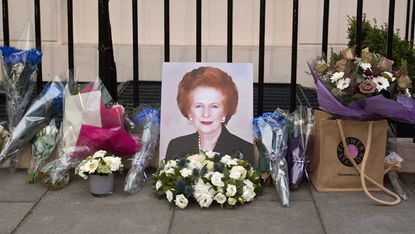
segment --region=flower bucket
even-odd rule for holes
[[[90,175],[89,177],[90,191],[93,196],[98,197],[105,197],[110,195],[113,194],[114,182],[114,174],[110,174],[110,175],[103,176],[97,175]]]

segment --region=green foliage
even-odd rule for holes
[[[387,40],[388,28],[386,24],[378,26],[375,18],[373,26],[366,18],[364,15],[362,22],[362,33],[361,37],[362,43],[362,48],[368,47],[371,52],[377,53],[381,55],[386,56],[387,50]],[[392,59],[395,61],[394,66],[396,68],[401,67],[401,65],[407,66],[409,76],[410,76],[414,84],[415,80],[415,52],[410,43],[400,38],[398,29],[393,36],[393,40]],[[347,28],[349,42],[348,43],[349,47],[356,47],[356,17],[349,17],[348,20],[348,30]],[[413,85],[411,94],[415,91],[415,86]]]

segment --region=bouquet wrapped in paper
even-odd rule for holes
[[[383,118],[387,118],[406,123],[415,124],[415,105],[414,94],[409,92],[412,86],[412,82],[408,75],[405,63],[399,69],[393,69],[393,61],[374,53],[370,53],[367,48],[362,51],[361,57],[353,56],[353,52],[351,48],[344,50],[339,54],[331,53],[331,62],[327,63],[322,59],[318,58],[309,64],[310,70],[317,87],[317,95],[320,108],[338,117],[360,120],[374,120]]]
[[[22,118],[27,108],[32,100],[32,95],[35,88],[37,73],[37,66],[41,61],[42,54],[37,49],[23,50],[14,47],[2,46],[0,49],[0,53],[2,61],[3,80],[6,97],[6,108],[8,120],[8,127],[10,132],[12,133],[19,122]],[[14,160],[10,166],[13,171],[18,161],[15,157]]]
[[[0,166],[8,159],[16,156],[16,154],[22,146],[30,141],[41,129],[47,125],[52,118],[62,115],[63,84],[63,83],[58,78],[44,86],[41,92],[31,105],[13,131],[10,138],[6,142],[0,154]]]
[[[34,143],[32,145],[32,159],[28,171],[26,179],[28,183],[35,183],[37,179],[39,171],[43,165],[50,157],[54,149],[57,142],[58,129],[55,118],[49,124],[49,125],[40,130],[36,135]]]
[[[265,113],[261,116],[253,120],[254,135],[260,147],[259,146],[260,153],[263,153],[267,158],[269,169],[273,183],[277,191],[282,204],[284,207],[288,207],[290,194],[289,189],[289,184],[288,165],[286,160],[288,148],[287,144],[289,132],[288,134],[289,120],[288,122],[287,115],[281,110],[278,109],[272,113]]]
[[[66,85],[64,97],[64,112],[60,135],[60,140],[58,150],[58,158],[44,166],[41,171],[43,175],[43,180],[51,189],[58,189],[66,185],[69,181],[69,170],[76,165],[87,156],[92,154],[97,151],[104,150],[116,155],[125,156],[130,156],[139,150],[138,139],[133,138],[125,129],[123,120],[124,108],[120,105],[112,105],[109,109],[106,105],[110,99],[108,93],[104,87],[100,82],[89,83],[80,93],[73,95],[69,92],[69,87]]]
[[[290,114],[289,119],[290,123],[290,127],[288,143],[288,162],[289,174],[290,190],[297,190],[303,180],[304,176],[308,176],[308,163],[309,161],[307,153],[307,149],[309,142],[310,137],[314,124],[314,119],[312,109],[302,106],[301,106],[294,111],[294,112]]]
[[[141,107],[133,119],[133,120],[137,129],[141,136],[141,148],[138,152],[133,155],[132,160],[131,166],[126,177],[124,187],[124,191],[132,193],[137,192],[141,189],[144,182],[146,178],[145,169],[149,166],[153,156],[154,152],[159,140],[160,124],[160,115],[159,111],[153,108],[149,107]]]

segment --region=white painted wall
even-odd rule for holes
[[[266,23],[265,81],[275,83],[290,83],[292,8],[292,0],[267,0]],[[163,59],[163,21],[163,0],[139,0],[139,10],[140,80],[161,80],[161,70]],[[97,0],[74,0],[74,21],[75,67],[79,80],[94,80],[98,73],[98,58],[97,45],[98,39]],[[42,0],[41,2],[43,53],[44,51],[43,68],[44,79],[49,79],[67,70],[66,18],[66,0]],[[308,70],[306,62],[320,54],[321,46],[323,0],[300,0],[298,60],[297,74],[299,83],[308,86],[313,86],[312,79],[304,73]],[[234,62],[252,62],[254,66],[254,74],[257,75],[259,26],[259,0],[234,0]],[[195,0],[170,0],[171,48],[171,61],[195,61]],[[203,0],[202,26],[202,61],[211,62],[226,62],[226,19],[227,15],[226,0]],[[116,61],[119,81],[132,80],[132,63],[131,0],[110,0],[110,12]],[[356,12],[356,0],[331,0],[330,4],[329,45],[336,49],[345,48],[347,41],[347,16],[353,16]],[[17,45],[20,32],[25,29],[27,22],[34,24],[33,1],[25,0],[11,0],[9,4],[11,45]],[[378,24],[387,23],[389,0],[364,0],[364,11],[369,19],[377,18]],[[405,32],[406,0],[396,0],[395,25],[403,36]]]

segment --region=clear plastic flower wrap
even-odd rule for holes
[[[307,148],[309,145],[309,140],[313,129],[314,123],[314,118],[312,108],[308,108],[304,106],[299,106],[294,112],[290,114],[289,118],[290,122],[290,134],[288,142],[288,155],[287,159],[288,163],[289,171],[290,190],[297,190],[303,180],[304,176],[308,177],[308,165],[309,161],[307,153]]]
[[[272,113],[265,113],[261,116],[254,119],[253,123],[254,131],[254,135],[257,141],[260,146],[259,149],[266,157],[269,167],[268,169],[271,175],[273,183],[278,193],[281,203],[284,207],[288,207],[290,195],[288,177],[288,167],[286,159],[287,154],[288,126],[289,122],[284,111],[278,109]]]
[[[136,128],[141,136],[141,141],[142,145],[141,150],[134,154],[132,158],[131,168],[130,168],[126,177],[124,187],[124,191],[128,192],[133,193],[140,191],[146,178],[145,170],[149,165],[152,159],[154,152],[159,140],[160,124],[160,114],[158,110],[147,106],[139,107],[138,111],[133,120],[136,126]]]
[[[6,97],[6,109],[8,120],[8,127],[11,134],[22,118],[27,108],[32,100],[32,95],[35,88],[37,73],[37,66],[41,61],[41,52],[36,49],[24,50],[13,47],[4,46],[0,47],[0,52],[2,61],[3,81]],[[11,171],[14,171],[17,165],[17,160],[16,156],[10,165]]]
[[[10,137],[6,142],[0,154],[0,166],[8,159],[16,156],[16,154],[22,146],[30,141],[35,135],[39,131],[48,124],[51,119],[57,116],[62,116],[63,83],[56,77],[55,80],[44,86],[41,92],[31,105],[15,128]]]
[[[136,152],[139,148],[138,140],[134,138],[125,130],[124,125],[123,116],[124,108],[120,105],[113,105],[108,108],[111,103],[108,92],[99,80],[89,84],[79,93],[72,95],[69,91],[69,87],[65,86],[64,103],[64,112],[60,135],[60,141],[58,149],[58,159],[52,161],[43,167],[41,171],[44,183],[48,185],[51,189],[59,189],[66,185],[69,181],[69,170],[87,156],[99,150],[105,150],[113,154],[123,156],[131,155]]]
[[[37,179],[39,171],[44,164],[50,157],[56,145],[57,141],[58,130],[57,126],[56,119],[53,119],[48,125],[39,131],[36,135],[34,143],[32,145],[32,159],[29,166],[26,179],[28,183],[35,183]]]

